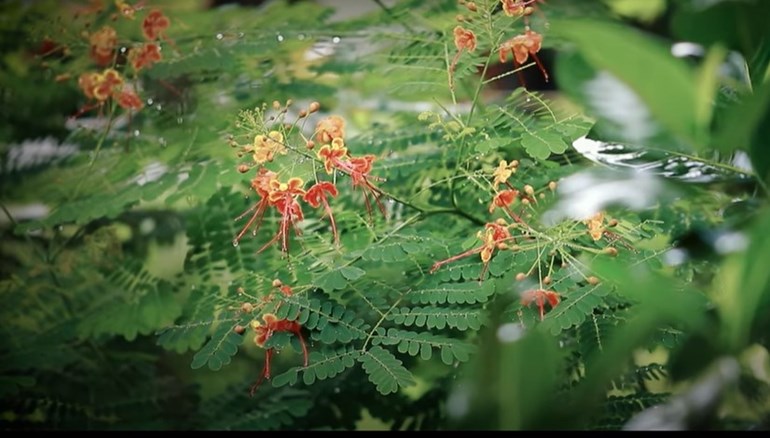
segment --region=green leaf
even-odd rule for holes
[[[383,328],[379,328],[372,339],[374,345],[396,345],[399,352],[415,356],[419,354],[422,360],[431,360],[433,349],[437,349],[440,353],[441,359],[446,365],[453,365],[456,361],[463,362],[468,361],[474,350],[473,346],[460,340],[434,335],[430,333],[422,333],[400,330],[393,328],[388,329],[387,333]]]
[[[381,394],[386,395],[397,392],[401,388],[409,387],[416,384],[412,375],[393,354],[379,346],[375,346],[362,354],[358,359],[371,382],[376,385],[376,388]]]
[[[350,283],[365,275],[366,271],[353,266],[343,266],[325,272],[319,275],[314,277],[314,283],[320,288],[327,291],[332,291],[345,289],[348,285]]]
[[[284,303],[275,313],[278,318],[296,321],[309,330],[314,330],[313,337],[327,344],[332,344],[337,342],[346,343],[356,339],[366,338],[368,326],[353,310],[349,310],[339,304],[329,301],[324,301],[293,295],[282,298]]]
[[[215,331],[211,338],[194,356],[191,365],[191,369],[198,369],[206,365],[212,370],[216,371],[229,364],[233,356],[237,353],[239,345],[242,343],[243,337],[234,332],[235,324],[221,324]]]
[[[494,284],[490,281],[485,281],[481,285],[477,282],[453,283],[442,283],[435,286],[410,291],[405,296],[414,302],[424,304],[473,304],[486,302],[490,296],[494,293]]]
[[[496,151],[507,146],[512,143],[511,138],[506,138],[492,137],[494,138],[489,138],[476,143],[475,148],[476,152],[484,154],[492,151]]]
[[[562,295],[562,300],[555,308],[548,312],[543,322],[543,326],[549,330],[553,335],[557,335],[568,328],[582,324],[588,316],[592,314],[593,310],[603,303],[602,297],[608,293],[607,289],[603,285],[587,286],[571,289]]]
[[[433,307],[419,307],[409,308],[403,307],[393,311],[387,318],[401,325],[443,329],[447,327],[463,330],[471,329],[476,330],[480,329],[482,322],[481,311],[476,309]]]
[[[696,100],[694,84],[696,83],[694,75],[683,61],[672,57],[668,48],[663,44],[631,28],[612,23],[589,20],[553,20],[551,24],[556,32],[575,45],[582,56],[598,72],[606,71],[626,85],[637,95],[659,123],[682,138],[690,141],[696,146],[695,140],[700,137],[696,133]],[[605,108],[603,116],[610,116],[609,111],[619,111],[619,108]],[[638,136],[633,140],[640,141],[642,137]]]
[[[351,368],[357,363],[356,359],[360,356],[361,352],[352,346],[337,350],[324,351],[318,352],[311,352],[309,356],[309,363],[307,367],[295,367],[273,378],[271,383],[275,387],[279,387],[287,385],[293,385],[297,383],[299,374],[302,373],[302,380],[307,385],[311,385],[317,381],[330,379],[335,377],[347,369]]]
[[[138,262],[127,263],[115,269],[106,280],[105,292],[100,299],[95,300],[78,325],[78,333],[82,338],[104,335],[121,335],[128,340],[133,340],[140,334],[144,335],[152,333],[170,324],[182,314],[182,307],[174,293],[171,285],[152,276]]]

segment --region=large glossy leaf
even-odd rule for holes
[[[582,61],[582,66],[574,60],[569,66],[560,65],[558,73],[561,82],[571,88],[579,89],[585,100],[597,115],[621,123],[625,122],[625,139],[639,142],[655,135],[657,131],[650,118],[678,137],[691,142],[696,138],[696,108],[695,75],[684,62],[673,57],[665,44],[637,31],[611,23],[583,20],[556,21],[551,24],[556,32],[575,45]],[[582,82],[575,84],[572,74],[576,74]],[[617,95],[614,100],[612,94]]]

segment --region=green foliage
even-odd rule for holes
[[[118,3],[106,1],[103,10],[53,2],[3,3],[0,50],[0,183],[0,261],[0,426],[7,429],[203,429],[215,430],[406,429],[619,429],[642,411],[704,386],[699,376],[721,357],[734,358],[743,367],[737,381],[708,392],[724,397],[682,421],[705,415],[719,427],[733,427],[732,412],[750,406],[742,419],[760,428],[767,417],[767,381],[760,369],[767,355],[770,306],[768,221],[768,39],[757,18],[767,6],[733,0],[695,7],[695,1],[669,2],[672,34],[705,44],[703,60],[671,57],[671,39],[632,29],[616,15],[650,18],[663,6],[636,11],[626,2],[534,2],[531,16],[507,16],[498,0],[473,2],[407,0],[338,22],[330,9],[306,2],[275,1],[257,9],[237,5],[204,10],[200,5],[164,0],[137,7],[135,20],[119,15]],[[131,54],[147,42],[140,25],[156,6],[171,22],[157,40],[163,59],[137,71]],[[537,66],[557,50],[556,67],[543,66],[566,96],[509,86],[523,74],[545,75]],[[81,78],[110,67],[124,82],[101,101]],[[511,50],[527,27],[543,36],[542,50],[530,47],[525,64],[511,66]],[[108,62],[101,66],[90,37],[107,25],[118,34]],[[454,42],[455,26],[474,32],[474,51]],[[122,92],[137,93],[142,109],[121,107]],[[593,162],[615,169],[647,170],[645,174],[600,173]],[[594,152],[571,146],[583,136],[602,146]],[[746,152],[754,168],[743,170],[730,154]]]

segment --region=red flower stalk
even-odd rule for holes
[[[450,64],[449,69],[449,85],[452,90],[454,88],[453,77],[453,73],[456,67],[456,65],[460,57],[464,50],[471,52],[475,51],[477,43],[475,35],[473,31],[465,29],[460,26],[456,26],[453,31],[454,35],[454,41],[457,51]]]
[[[323,146],[318,150],[317,155],[319,159],[323,160],[325,169],[328,173],[332,173],[334,169],[340,170],[350,176],[354,188],[360,187],[363,193],[368,215],[371,220],[372,214],[372,210],[370,198],[371,195],[383,215],[387,217],[385,208],[380,199],[383,193],[369,180],[377,178],[370,175],[373,163],[376,158],[374,155],[365,155],[361,157],[352,157],[350,156],[342,138],[338,137],[332,140],[331,144],[327,144]]]
[[[514,239],[509,230],[509,226],[502,218],[493,223],[487,223],[483,232],[479,231],[477,237],[484,243],[480,246],[469,250],[441,261],[436,262],[430,269],[430,273],[434,273],[444,265],[475,254],[480,254],[483,264],[478,281],[483,281],[487,269],[495,249],[507,249],[507,241]]]
[[[308,352],[304,338],[301,332],[301,325],[294,321],[290,321],[285,319],[279,320],[274,314],[266,313],[262,317],[264,324],[256,320],[251,322],[251,326],[255,333],[254,341],[257,346],[264,348],[265,344],[272,336],[275,332],[288,332],[294,334],[299,339],[303,353],[304,366],[308,367]],[[267,348],[265,358],[263,369],[258,380],[250,389],[250,394],[252,397],[258,388],[265,379],[269,380],[271,376],[270,363],[274,352],[274,348]]]
[[[329,182],[319,182],[309,188],[302,199],[314,208],[318,208],[319,206],[323,206],[326,214],[328,215],[334,237],[335,244],[339,245],[339,238],[333,214],[327,199],[327,194],[335,198],[338,194],[336,186]]]
[[[542,35],[530,30],[526,30],[524,34],[518,35],[502,44],[499,49],[499,57],[501,64],[507,61],[509,50],[512,55],[515,68],[525,63],[530,55],[534,60],[541,71],[546,81],[550,80],[548,74],[544,66],[537,56],[542,44]]]
[[[533,302],[535,302],[539,309],[540,320],[544,320],[544,307],[547,302],[552,309],[560,303],[560,296],[557,292],[538,289],[525,292],[522,296],[521,301],[522,306],[528,306]]]

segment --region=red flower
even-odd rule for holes
[[[522,296],[521,301],[522,306],[529,306],[533,301],[538,305],[541,322],[544,318],[544,308],[546,301],[552,309],[560,303],[560,295],[553,291],[542,290],[538,289],[525,292]]]
[[[370,218],[372,217],[370,196],[373,197],[375,202],[383,215],[386,216],[386,211],[380,199],[383,193],[369,180],[375,178],[370,175],[374,161],[377,158],[373,155],[366,155],[359,157],[350,157],[347,149],[342,138],[338,137],[331,142],[331,145],[325,145],[318,150],[317,155],[319,159],[323,161],[325,170],[329,173],[336,169],[348,174],[351,178],[354,188],[358,187],[362,189],[367,210]]]
[[[288,332],[294,334],[299,339],[303,353],[304,362],[303,366],[308,367],[308,353],[305,341],[301,331],[301,325],[297,322],[284,319],[279,320],[274,314],[267,313],[262,316],[264,324],[256,320],[251,322],[251,326],[255,333],[254,341],[257,346],[264,348],[265,344],[272,336],[275,332]],[[270,379],[270,364],[274,349],[269,347],[266,351],[265,361],[261,375],[255,384],[251,386],[250,393],[252,396],[265,379]]]
[[[493,202],[490,204],[489,211],[492,214],[497,207],[506,208],[510,206],[517,199],[519,194],[518,190],[511,189],[509,190],[504,190],[500,192],[493,198]]]
[[[149,41],[153,41],[163,36],[163,32],[170,26],[170,20],[158,9],[153,9],[145,18],[142,24],[142,29],[144,37]]]
[[[327,199],[327,194],[334,198],[339,194],[336,187],[333,183],[327,182],[319,182],[309,188],[302,199],[314,208],[317,208],[322,205],[329,218],[334,238],[335,244],[339,244],[339,238],[334,218]]]
[[[92,90],[92,94],[95,99],[102,102],[105,101],[112,96],[117,93],[122,86],[124,81],[120,74],[115,69],[107,69],[102,74],[98,74],[94,78],[94,86]]]
[[[135,92],[126,90],[124,90],[117,95],[117,101],[118,105],[125,109],[132,110],[140,110],[143,106],[142,101]]]
[[[139,71],[144,68],[149,68],[155,63],[160,61],[162,58],[159,46],[154,43],[147,43],[139,48],[135,48],[131,49],[128,55],[128,59],[135,71]]]
[[[325,169],[327,173],[331,174],[333,170],[341,160],[347,156],[348,152],[347,148],[344,145],[344,141],[340,136],[331,141],[331,144],[327,144],[323,146],[316,152],[319,159],[323,160]]]
[[[290,226],[295,229],[296,234],[300,234],[298,229],[295,228],[295,223],[304,219],[300,204],[296,200],[296,196],[302,196],[306,193],[302,188],[304,181],[299,178],[290,178],[286,183],[282,183],[276,179],[270,182],[270,191],[268,197],[270,205],[274,206],[281,216],[281,220],[279,225],[279,229],[275,236],[261,248],[257,252],[261,252],[274,243],[280,240],[282,244],[281,249],[284,253],[288,253],[288,236]]]

